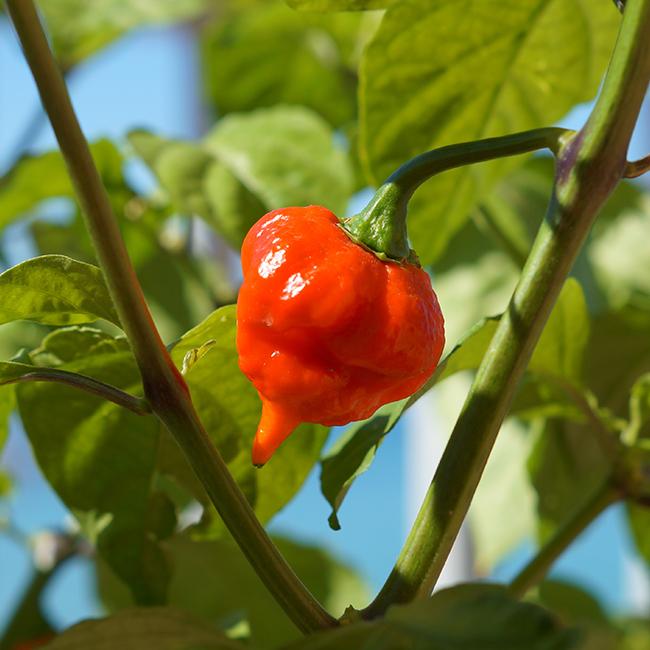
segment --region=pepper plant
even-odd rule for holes
[[[0,363],[2,429],[17,411],[41,471],[79,523],[75,531],[51,532],[54,553],[16,605],[0,648],[239,648],[650,648],[650,619],[612,619],[580,587],[547,579],[552,564],[605,509],[621,502],[639,553],[650,562],[648,441],[650,416],[650,203],[643,185],[627,181],[650,170],[650,159],[628,160],[628,148],[650,80],[650,0],[521,0],[291,0],[287,3],[191,0],[146,8],[129,4],[7,0],[6,6],[61,150],[19,158],[0,182],[0,227],[30,216],[29,233],[40,254],[0,274],[0,319],[7,360]],[[383,587],[369,603],[352,602],[355,578],[322,550],[269,536],[264,525],[294,497],[316,464],[335,530],[345,497],[401,417],[418,400],[448,389],[449,377],[474,376],[416,521]],[[198,217],[235,251],[264,212],[292,220],[302,258],[328,267],[332,282],[305,307],[272,312],[290,321],[286,335],[262,320],[246,321],[246,355],[272,333],[278,351],[299,352],[338,333],[317,322],[366,298],[368,341],[336,342],[336,353],[353,368],[383,366],[339,390],[360,390],[366,406],[335,409],[337,390],[313,393],[313,379],[300,363],[268,371],[257,387],[267,400],[281,381],[293,406],[282,431],[283,445],[259,455],[261,470],[251,463],[251,445],[261,413],[260,397],[238,367],[236,289],[221,260],[194,253],[190,225]],[[173,141],[143,130],[128,134],[128,148],[105,140],[87,144],[65,85],[78,64],[133,26],[191,20],[199,40],[207,95],[220,117],[200,142]],[[437,365],[442,339],[411,338],[424,359],[407,391],[388,391],[378,378],[404,371],[391,347],[395,338],[422,328],[412,307],[394,311],[405,322],[386,326],[385,298],[358,269],[334,266],[338,245],[355,252],[340,259],[394,274],[410,273],[426,284],[416,299],[430,301],[428,269],[446,319],[448,351]],[[38,601],[51,578],[76,554],[91,557],[107,616],[54,633]],[[477,491],[470,517],[479,573],[486,573],[527,536],[537,536],[538,548],[511,584],[472,582],[432,593]],[[151,195],[138,194],[122,168],[127,155],[137,156],[155,172],[161,190]],[[337,235],[321,260],[308,245],[324,226],[300,222],[320,210]],[[69,221],[54,223],[38,219],[42,200],[74,196]],[[572,107],[595,98],[587,119],[576,131],[554,126]],[[378,188],[365,208],[347,217],[350,196],[370,184]],[[360,417],[323,453],[329,425]],[[170,241],[170,218],[184,226],[189,246]],[[254,295],[246,311],[284,299],[280,294]],[[532,524],[515,530],[513,514],[527,509]],[[255,269],[273,272],[283,260],[255,260]],[[291,206],[324,205],[327,209],[283,210]],[[200,520],[189,524],[186,514],[199,508]],[[298,335],[305,325],[315,328],[305,340]],[[256,359],[241,364],[252,377]]]

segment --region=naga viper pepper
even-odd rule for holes
[[[410,396],[426,382],[438,363],[444,344],[444,326],[442,314],[427,273],[415,262],[384,259],[351,238],[337,217],[323,206],[276,209],[262,217],[247,234],[242,249],[243,282],[237,304],[237,344],[240,368],[257,389],[262,401],[262,414],[253,445],[252,461],[261,467],[301,422],[340,425],[371,416],[381,405]]]

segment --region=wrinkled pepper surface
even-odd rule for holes
[[[350,238],[333,212],[318,206],[277,209],[261,218],[248,233],[242,247],[243,282],[237,303],[237,343],[240,367],[259,392],[264,407],[252,450],[253,463],[259,466],[267,462],[279,446],[301,422],[340,425],[371,416],[381,405],[409,396],[423,385],[437,365],[444,345],[444,326],[442,314],[427,273],[413,262],[386,261]]]

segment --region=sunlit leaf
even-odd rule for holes
[[[439,146],[550,125],[577,103],[594,97],[616,35],[618,21],[615,8],[607,3],[594,3],[589,0],[526,0],[510,4],[497,0],[474,0],[462,3],[451,0],[404,0],[388,8],[378,31],[365,52],[361,70],[361,141],[368,170],[377,183],[414,155]],[[475,207],[503,175],[521,163],[521,159],[510,159],[476,167],[466,167],[431,180],[416,194],[409,226],[414,247],[424,262],[435,260]]]
[[[119,319],[107,290],[102,273],[97,267],[59,255],[49,255],[30,259],[9,269],[0,275],[0,323],[5,323],[15,320],[31,320],[46,324],[60,325],[89,322],[99,319],[104,319],[119,326]]]
[[[345,211],[352,186],[352,171],[346,152],[336,144],[333,131],[323,120],[311,111],[301,107],[280,106],[272,108],[256,110],[246,114],[233,114],[221,119],[205,141],[206,148],[215,154],[243,184],[251,192],[271,209],[291,205],[322,205],[339,214]]]

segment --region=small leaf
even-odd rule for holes
[[[182,610],[166,607],[153,607],[151,608],[135,608],[122,611],[108,618],[84,621],[73,626],[57,637],[47,647],[52,650],[86,650],[90,648],[97,650],[142,650],[146,648],[156,648],[156,650],[235,650],[243,646],[228,639],[211,625],[196,619]]]
[[[205,141],[206,147],[219,158],[246,188],[271,208],[293,205],[323,205],[339,215],[346,209],[352,186],[352,170],[347,154],[336,145],[332,129],[316,114],[302,107],[278,106],[270,109],[261,109],[240,115],[233,114],[221,119]]]
[[[590,100],[596,92],[617,32],[616,10],[607,3],[595,4],[589,0],[525,0],[509,4],[498,0],[472,0],[461,3],[451,0],[404,0],[389,7],[374,38],[367,47],[362,61],[360,91],[361,146],[372,180],[379,183],[402,164],[423,151],[449,144],[546,126],[560,118],[578,102]],[[424,264],[435,260],[444,251],[450,239],[499,180],[523,161],[511,158],[479,166],[470,166],[443,174],[427,182],[414,196],[409,224],[413,245]]]
[[[119,319],[107,290],[102,273],[97,267],[59,255],[49,255],[30,259],[9,269],[0,275],[0,324],[16,320],[31,320],[45,324],[56,325],[91,322],[101,318],[119,326]]]

